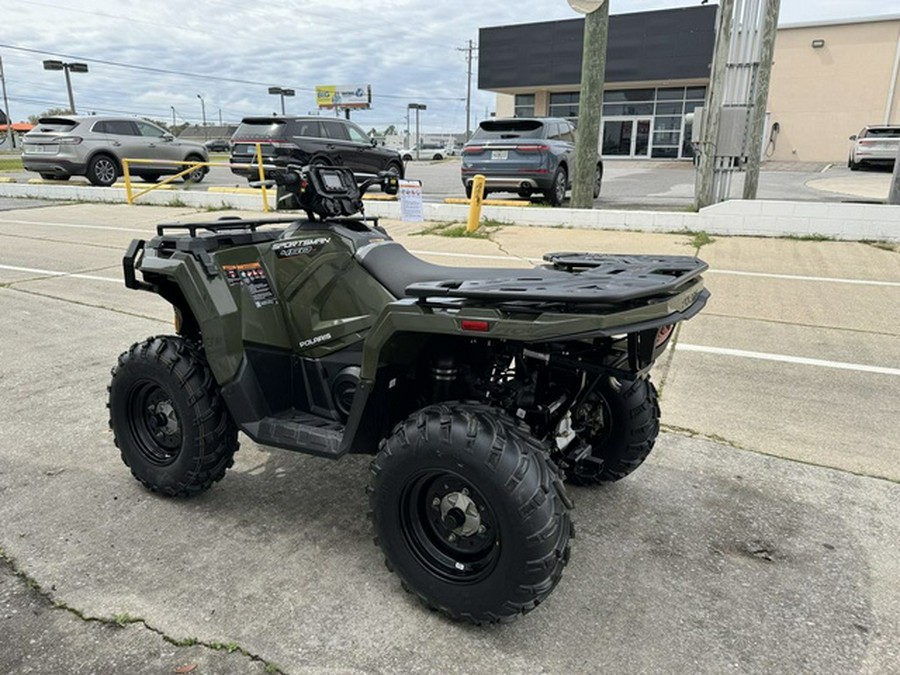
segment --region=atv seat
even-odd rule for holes
[[[412,297],[405,291],[409,285],[422,282],[494,280],[523,277],[536,278],[557,278],[563,276],[572,276],[565,272],[536,268],[498,268],[452,267],[431,264],[416,257],[397,242],[385,242],[362,249],[357,254],[357,258],[363,267],[396,298]]]

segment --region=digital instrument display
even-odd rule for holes
[[[322,171],[320,174],[325,188],[330,191],[341,191],[346,189],[339,173],[335,172]]]

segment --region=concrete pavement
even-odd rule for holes
[[[621,483],[600,490],[572,489],[578,538],[562,583],[543,606],[512,625],[475,629],[452,624],[420,608],[384,568],[365,515],[367,458],[351,457],[335,463],[259,447],[244,438],[234,469],[208,493],[191,501],[165,500],[146,493],[121,464],[105,426],[108,371],[120,350],[150,334],[171,332],[171,310],[157,297],[125,290],[119,282],[121,253],[132,237],[150,235],[157,221],[218,217],[177,208],[82,205],[0,212],[0,411],[0,548],[56,602],[108,623],[85,622],[70,610],[48,608],[19,578],[0,573],[0,639],[0,672],[170,672],[178,666],[198,664],[194,672],[252,672],[266,666],[286,672],[824,672],[900,672],[900,568],[895,527],[900,515],[896,391],[900,369],[900,253],[857,243],[721,238],[699,249],[713,269],[705,276],[714,296],[707,311],[681,328],[677,345],[654,375],[662,390],[664,433],[646,465]],[[692,254],[691,236],[503,227],[485,241],[416,234],[422,226],[387,222],[391,235],[432,262],[452,265],[519,266],[553,249]],[[828,366],[718,353],[718,349],[823,361]],[[142,621],[117,630],[109,625],[125,615]],[[30,624],[5,606],[40,617]]]

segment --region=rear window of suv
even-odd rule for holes
[[[59,118],[40,118],[38,125],[41,132],[66,132],[70,131],[80,123],[77,121]]]
[[[234,134],[234,138],[276,138],[284,135],[287,125],[286,120],[263,119],[258,120],[246,120],[242,122]]]
[[[871,128],[867,130],[865,137],[900,137],[900,127],[892,127],[888,128]]]
[[[544,130],[544,122],[537,120],[514,120],[491,120],[482,122],[479,127],[473,135],[473,140],[501,139],[530,138],[543,138]]]

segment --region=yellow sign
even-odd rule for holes
[[[369,108],[371,101],[371,85],[316,85],[316,92],[317,107],[322,108]]]

